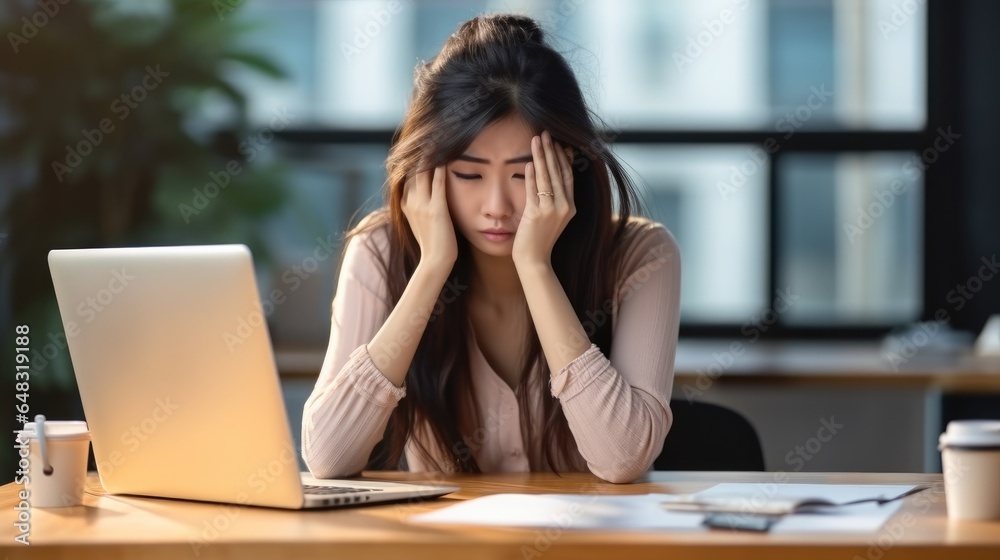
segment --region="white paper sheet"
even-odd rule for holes
[[[669,495],[659,494],[630,495],[530,494],[497,494],[467,501],[430,512],[409,517],[412,522],[515,527],[556,527],[564,529],[643,530],[709,530],[702,525],[703,514],[665,511],[659,504]],[[775,533],[816,532],[875,532],[898,509],[902,501],[880,505],[870,503],[838,508],[822,513],[797,514],[784,517],[770,529]],[[731,495],[745,492],[751,498],[762,493],[763,497],[825,497],[842,501],[878,496],[893,497],[911,490],[913,486],[765,484],[727,484],[718,485],[704,492]]]
[[[524,527],[559,527],[565,529],[602,529],[621,530],[634,529],[685,528],[694,529],[700,526],[703,517],[699,514],[669,512],[660,507],[659,494],[633,495],[629,496],[613,495],[551,494],[532,495],[526,494],[496,494],[470,500],[430,512],[411,516],[410,520],[415,522]]]

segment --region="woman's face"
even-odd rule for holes
[[[447,164],[447,199],[451,216],[457,231],[466,237],[474,249],[492,256],[510,256],[513,244],[513,239],[525,206],[525,164],[531,161],[531,139],[535,135],[519,115],[512,115],[496,121],[481,131],[461,156]],[[486,236],[482,230],[500,229],[511,233],[506,236]]]

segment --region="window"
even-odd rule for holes
[[[785,290],[799,297],[777,318],[776,334],[884,329],[919,318],[923,310],[924,194],[940,187],[925,180],[923,155],[933,139],[928,96],[928,7],[920,2],[813,0],[719,0],[692,2],[547,0],[390,2],[374,0],[276,2],[256,0],[239,16],[266,21],[268,30],[257,35],[262,47],[284,63],[292,78],[285,82],[246,82],[252,117],[263,124],[281,106],[296,114],[290,129],[281,132],[282,154],[295,160],[295,191],[316,218],[312,223],[288,214],[280,222],[301,228],[300,236],[281,234],[290,248],[316,232],[340,228],[360,204],[377,205],[387,145],[406,108],[415,64],[433,55],[459,23],[483,11],[518,11],[540,19],[551,42],[566,55],[591,103],[614,134],[616,152],[636,173],[654,215],[674,232],[684,253],[682,333],[736,333],[746,321],[775,306]]]

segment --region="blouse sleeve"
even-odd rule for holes
[[[311,473],[318,478],[331,478],[351,476],[363,470],[374,447],[381,439],[391,413],[406,390],[392,384],[375,365],[366,347],[388,316],[387,286],[371,244],[384,231],[378,230],[371,234],[360,234],[350,239],[341,269],[332,306],[330,341],[316,384],[304,406],[302,425],[302,456]]]
[[[609,360],[595,343],[551,378],[551,392],[560,402],[581,454],[594,474],[610,482],[632,482],[647,470],[660,452],[672,421],[669,405],[672,388],[680,309],[680,252],[675,240],[666,228],[655,222],[649,222],[652,226],[645,229],[638,237],[626,262],[630,263],[623,281],[619,282],[617,297],[618,314]]]

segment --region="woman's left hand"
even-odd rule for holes
[[[571,149],[560,145],[552,139],[547,130],[532,138],[531,147],[533,161],[525,165],[525,177],[526,198],[524,210],[516,231],[512,249],[512,258],[516,264],[551,263],[551,250],[566,226],[576,213],[571,153]]]

